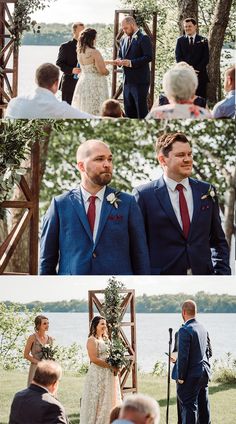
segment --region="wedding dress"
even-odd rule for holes
[[[88,64],[80,64],[81,72],[77,83],[75,89],[72,101],[72,107],[77,108],[81,111],[84,112],[95,115],[101,115],[101,107],[104,101],[108,99],[109,96],[108,91],[108,84],[106,76],[99,73],[94,63],[90,63]]]
[[[108,368],[104,368],[91,362],[86,378],[82,398],[80,417],[80,424],[109,424],[109,418],[111,409],[115,406],[121,403],[121,396],[118,376],[114,376],[113,372]],[[107,347],[105,341],[96,339],[97,349],[97,357],[105,361],[107,357]]]

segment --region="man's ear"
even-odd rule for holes
[[[163,166],[166,164],[166,157],[162,154],[164,153],[160,153],[157,155],[157,159],[160,165]]]
[[[79,171],[83,172],[84,170],[84,162],[80,161],[78,162],[77,163],[77,167]]]

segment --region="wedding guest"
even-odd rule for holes
[[[78,58],[78,62],[80,63],[81,73],[75,89],[72,101],[72,106],[84,112],[100,116],[102,103],[109,97],[108,92],[108,85],[107,76],[110,71],[106,68],[106,64],[99,50],[95,47],[97,34],[96,30],[92,28],[87,28],[82,31],[78,40],[78,46],[77,50]]]
[[[87,119],[94,118],[94,116],[82,112],[77,109],[72,108],[68,103],[64,101],[61,102],[55,97],[58,90],[59,78],[59,68],[50,63],[43,63],[36,71],[36,81],[37,87],[33,94],[28,96],[18,96],[10,100],[10,101],[6,110],[6,118],[19,119],[61,119],[72,118]]]
[[[195,424],[199,423],[210,424],[210,409],[208,397],[208,383],[210,375],[209,352],[209,338],[207,330],[204,327],[197,319],[197,306],[195,302],[189,299],[184,302],[182,306],[182,316],[185,324],[178,330],[178,344],[177,373],[177,393],[181,406],[182,424]]]
[[[113,407],[121,403],[121,396],[119,379],[117,373],[118,370],[107,362],[108,356],[108,343],[109,343],[106,319],[101,316],[95,316],[91,322],[87,343],[87,348],[90,364],[86,377],[83,391],[80,415],[80,424],[97,423],[109,423],[110,412]]]
[[[124,37],[121,39],[118,58],[113,64],[123,67],[123,85],[124,101],[125,115],[130,118],[136,118],[143,119],[148,113],[147,99],[150,82],[150,69],[149,64],[152,60],[153,53],[152,48],[152,44],[149,36],[141,32],[135,20],[132,16],[127,16],[122,21],[122,29],[124,33]]]
[[[145,225],[151,265],[151,274],[162,275],[230,275],[231,271],[229,264],[229,249],[222,226],[216,190],[210,183],[191,178],[193,160],[191,142],[184,133],[167,133],[160,136],[156,142],[156,156],[163,171],[163,175],[156,180],[135,188],[134,193],[143,215]]]
[[[62,91],[62,100],[68,102],[66,103],[71,104],[74,91],[80,71],[80,68],[76,65],[78,65],[77,54],[77,43],[79,36],[81,32],[84,28],[84,24],[80,22],[76,22],[72,26],[73,39],[67,42],[62,44],[59,49],[59,52],[56,64],[60,69],[63,73],[60,83],[59,89]]]
[[[55,398],[58,388],[62,373],[62,370],[60,365],[54,361],[48,360],[39,362],[35,371],[34,379],[28,388],[15,394],[11,407],[9,420],[9,424],[47,424],[45,423],[69,424],[64,408],[60,402]]]
[[[101,115],[103,117],[120,118],[124,117],[124,114],[119,101],[115,99],[109,99],[105,101],[102,106]]]
[[[163,89],[169,103],[161,106],[156,103],[153,106],[146,119],[183,119],[187,118],[194,119],[203,119],[211,117],[210,112],[206,109],[193,103],[198,82],[194,69],[185,63],[182,62],[174,66],[164,74],[163,81]]]
[[[224,84],[224,89],[227,94],[226,98],[217,103],[214,107],[212,113],[214,118],[234,118],[235,116],[235,65],[227,69],[225,73]]]
[[[81,182],[78,187],[54,198],[43,220],[41,240],[40,274],[47,275],[89,275],[150,274],[148,253],[144,228],[143,218],[133,196],[115,189],[109,186],[112,178],[113,167],[111,150],[107,144],[99,140],[87,140],[80,145],[77,152],[77,164],[81,177]]]
[[[122,404],[120,413],[119,418],[112,423],[117,424],[123,424],[127,423],[140,424],[158,424],[160,421],[160,411],[158,403],[155,399],[149,396],[141,394],[134,394],[125,398]]]
[[[37,315],[34,321],[35,327],[35,332],[28,337],[25,347],[24,352],[24,358],[30,362],[30,365],[28,377],[28,381],[27,385],[29,386],[32,381],[38,364],[43,358],[43,353],[42,348],[46,345],[51,348],[53,344],[53,339],[47,334],[49,326],[49,321],[47,317],[43,315]]]
[[[183,22],[183,27],[185,34],[177,39],[176,48],[175,50],[176,62],[180,62],[182,61],[186,62],[193,67],[198,78],[198,84],[196,92],[197,95],[206,98],[206,94],[207,84],[209,80],[206,67],[209,61],[209,50],[208,43],[207,39],[197,34],[197,21],[193,18],[186,18]]]

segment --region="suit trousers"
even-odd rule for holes
[[[61,85],[62,96],[62,100],[68,102],[66,103],[71,104],[73,96],[74,91],[78,80],[73,78],[73,76],[71,77],[67,77],[63,76],[62,78]]]
[[[198,86],[196,91],[196,95],[201,97],[205,99],[207,98],[207,80],[203,77],[200,74],[198,77]]]
[[[210,412],[208,396],[208,376],[205,370],[201,377],[188,377],[183,384],[177,384],[177,390],[178,398],[180,402],[182,410],[182,424],[210,424]]]
[[[125,82],[123,92],[124,90],[124,103],[125,113],[126,117],[133,118],[144,119],[148,113],[147,99],[149,84],[131,84]]]

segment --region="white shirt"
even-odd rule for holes
[[[170,197],[171,203],[181,228],[183,228],[180,211],[179,204],[179,193],[176,189],[177,184],[181,184],[184,186],[184,190],[183,190],[186,200],[188,208],[190,220],[191,223],[193,212],[193,199],[191,186],[190,186],[188,177],[179,182],[177,182],[170,178],[165,175],[163,177],[167,187],[168,192]]]
[[[95,215],[95,219],[93,235],[93,241],[95,242],[99,224],[100,220],[101,210],[105,192],[106,188],[106,186],[104,186],[101,190],[94,195],[95,196],[97,197],[95,201],[95,206],[96,210]],[[90,204],[89,199],[92,195],[87,191],[86,191],[82,185],[80,185],[82,196],[85,208],[86,213],[86,215]]]
[[[187,37],[190,45],[191,40],[189,39],[192,38],[193,39],[193,43],[194,45],[196,34],[196,33],[190,36],[188,34]]]
[[[37,87],[34,93],[28,96],[21,96],[11,99],[6,110],[6,118],[19,119],[65,119],[69,118],[71,119],[75,118],[80,119],[85,119],[96,118],[95,116],[84,113],[74,108],[64,101],[59,101],[51,91],[47,89],[41,87]]]

